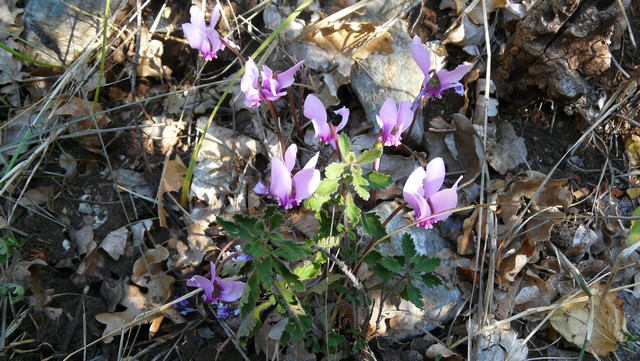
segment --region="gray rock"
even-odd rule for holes
[[[446,248],[450,248],[447,243],[440,234],[438,228],[428,229],[416,226],[412,226],[392,236],[388,242],[384,242],[378,246],[377,250],[384,254],[397,255],[401,255],[401,242],[403,233],[408,233],[413,238],[416,250],[421,255],[434,255]],[[401,210],[389,223],[386,228],[387,232],[390,233],[407,225],[413,219],[409,216],[412,210]],[[399,205],[399,203],[393,202],[383,202],[373,209],[380,217],[383,222]]]
[[[405,32],[399,31],[393,34],[393,54],[380,53],[371,55],[351,68],[351,84],[353,89],[363,106],[368,121],[372,123],[377,130],[376,116],[385,100],[389,97],[393,98],[397,103],[406,100],[414,101],[420,90],[424,76],[412,57],[411,46],[411,38]],[[423,121],[417,121],[410,137],[411,142],[419,143],[423,134],[424,126]]]
[[[416,337],[434,329],[452,319],[463,304],[462,293],[457,287],[450,287],[443,285],[432,287],[428,287],[422,283],[415,282],[415,286],[419,288],[422,294],[425,306],[421,309],[406,300],[394,301],[388,300],[384,303],[382,311],[383,317],[387,319],[390,326],[385,329],[384,334],[397,340],[406,340]],[[413,226],[391,237],[389,241],[377,246],[377,250],[384,254],[401,255],[401,241],[402,233],[409,233],[412,237],[418,253],[422,255],[434,255],[446,248],[450,248],[437,229],[426,229],[421,227]],[[407,225],[410,220],[405,217],[411,212],[403,210],[391,220],[387,226],[387,232],[391,232]],[[384,221],[399,204],[395,202],[384,202],[373,209]],[[372,299],[379,301],[379,293],[373,292]]]
[[[105,1],[101,0],[27,0],[23,17],[25,25],[23,36],[31,46],[26,46],[25,53],[35,59],[46,63],[68,65],[86,49],[90,50],[97,47],[100,42],[93,42],[97,35],[101,33],[105,7]],[[114,18],[117,10],[123,2],[122,0],[111,0],[110,8]]]

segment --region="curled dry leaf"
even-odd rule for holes
[[[115,260],[117,260],[125,253],[125,249],[129,235],[130,231],[126,226],[124,226],[111,232],[104,238],[99,247],[106,251],[108,255]]]
[[[168,192],[178,192],[181,188],[186,175],[187,168],[179,157],[174,158],[176,159],[171,160],[166,157],[157,196],[158,202],[158,209],[159,223],[161,227],[167,227],[166,219],[167,214],[164,208],[164,194]]]
[[[171,253],[173,253],[168,265],[173,268],[182,268],[190,266],[196,266],[202,262],[207,251],[215,247],[212,240],[206,235],[204,230],[199,223],[193,223],[187,227],[186,231],[188,235],[187,239],[188,245],[178,240],[170,241],[168,246],[173,249]]]
[[[534,261],[538,253],[538,249],[535,243],[526,239],[520,244],[513,244],[516,248],[515,252],[507,252],[508,256],[504,258],[500,258],[498,261],[498,277],[494,280],[503,286],[515,280],[515,278],[526,265],[528,263]]]
[[[587,335],[592,334],[587,346],[586,351],[594,355],[605,356],[618,348],[618,342],[623,342],[628,334],[625,317],[622,308],[624,302],[613,292],[608,292],[603,299],[602,295],[605,290],[606,285],[602,283],[592,285],[589,289],[593,295],[592,300],[583,292],[555,311],[551,317],[550,322],[554,329],[560,333],[564,338],[578,347],[582,347]],[[590,313],[598,311],[593,320],[594,324],[590,325]],[[591,332],[589,327],[594,327]]]
[[[265,152],[261,143],[247,136],[236,134],[231,130],[212,124],[204,141],[198,157],[198,162],[194,169],[191,193],[208,204],[210,208],[220,214],[227,203],[243,205],[246,203],[237,201],[246,199],[247,185],[243,183],[245,179],[245,169],[256,154]],[[203,128],[207,118],[199,118],[198,123],[199,130]],[[234,211],[243,211],[241,208]]]
[[[102,106],[98,103],[93,103],[78,97],[73,97],[55,111],[55,114],[63,118],[64,122],[68,124],[67,133],[72,134],[94,129],[97,124],[98,129],[105,128],[111,121],[103,112]],[[79,142],[88,150],[98,154],[102,154],[101,141],[97,134],[86,135],[74,137],[75,140]]]
[[[127,169],[116,169],[112,174],[113,178],[119,187],[126,189],[128,191],[138,195],[152,199],[154,196],[150,186],[149,187],[149,182],[146,181],[144,174]]]
[[[510,227],[516,222],[520,222],[518,213],[529,200],[533,201],[529,211],[533,215],[526,225],[525,239],[535,242],[548,240],[551,227],[559,221],[564,218],[564,213],[572,203],[572,194],[566,186],[568,179],[551,179],[545,184],[537,199],[532,198],[542,183],[546,176],[536,171],[526,171],[524,175],[517,178],[508,186],[497,192],[498,202],[500,206],[500,215],[504,224]]]
[[[125,294],[119,304],[127,309],[121,312],[105,313],[96,315],[96,319],[107,326],[103,332],[103,336],[121,328],[126,324],[131,322],[143,313],[158,308],[167,302],[171,296],[171,288],[176,279],[164,273],[163,266],[164,262],[168,257],[168,250],[160,245],[153,249],[147,250],[144,255],[135,262],[132,280],[136,284],[125,286]],[[158,312],[140,320],[140,322],[147,322],[151,320],[150,334],[155,334],[165,316],[175,323],[182,323],[187,321],[170,307],[169,309]],[[147,292],[142,292],[140,287],[144,287]],[[110,337],[104,341],[109,343],[112,338]]]
[[[479,361],[503,361],[507,360],[516,361],[523,361],[527,360],[528,348],[525,341],[521,339],[517,339],[517,333],[510,328],[508,324],[504,324],[494,331],[488,331],[481,336],[479,353],[477,359]]]
[[[51,199],[53,195],[54,189],[53,185],[49,185],[47,186],[42,186],[30,189],[25,192],[18,202],[21,205],[26,207],[31,206],[47,204]]]
[[[380,52],[388,54],[392,53],[392,44],[393,40],[391,36],[384,28],[375,26],[370,23],[355,23],[343,22],[341,23],[333,23],[327,26],[314,30],[305,36],[304,40],[311,42],[330,52],[340,53],[349,57],[357,61],[361,61],[371,54]]]
[[[528,154],[524,138],[517,136],[516,132],[511,124],[502,120],[498,119],[495,122],[495,132],[490,132],[492,136],[489,137],[487,141],[486,158],[492,168],[502,175],[515,168],[526,161]]]

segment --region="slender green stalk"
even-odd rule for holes
[[[27,56],[14,49],[10,48],[9,46],[2,42],[0,42],[0,48],[12,54],[20,59],[33,64],[34,65],[42,67],[49,68],[56,70],[62,69],[62,66],[58,65],[55,65],[43,62],[37,60]]]

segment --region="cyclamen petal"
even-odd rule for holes
[[[320,183],[320,173],[318,170],[311,168],[307,168],[301,170],[294,175],[292,180],[295,196],[296,204],[312,195],[317,189]]]
[[[443,183],[445,174],[444,161],[440,158],[435,158],[427,164],[426,170],[421,167],[414,170],[406,182],[403,188],[403,196],[405,200],[414,210],[414,220],[419,221],[418,225],[427,228],[432,228],[433,224],[450,216],[451,212],[446,212],[456,207],[458,202],[457,187],[462,178],[462,176],[457,180],[451,188],[439,190]],[[432,218],[426,219],[432,215],[442,213]]]
[[[279,200],[279,204],[286,207],[290,206],[289,202],[289,198],[292,188],[292,179],[289,171],[282,161],[278,158],[273,158],[272,163],[270,193]]]
[[[297,145],[293,144],[289,146],[285,152],[284,159],[284,163],[289,172],[291,173],[295,165],[297,152]]]
[[[245,284],[244,282],[234,281],[226,281],[220,280],[219,285],[220,283],[220,288],[219,299],[225,302],[232,302],[239,299],[242,295]]]
[[[442,186],[444,181],[445,175],[445,166],[444,162],[442,158],[438,157],[429,162],[426,167],[425,177],[423,181],[423,188],[424,192],[423,197],[428,198],[435,194]]]
[[[381,108],[379,113],[376,117],[377,122],[381,129],[381,133],[380,138],[385,146],[398,146],[401,141],[401,135],[410,125],[413,120],[414,113],[411,108],[411,102],[407,100],[400,103],[398,108],[395,103],[395,102],[392,98],[388,98]]]
[[[298,205],[305,199],[312,195],[318,187],[320,182],[320,172],[315,169],[318,159],[320,153],[317,153],[308,161],[304,168],[292,175],[292,171],[294,167],[297,150],[297,145],[291,145],[285,152],[285,161],[277,157],[272,160],[271,169],[271,184],[267,192],[262,193],[266,187],[260,182],[253,187],[257,194],[266,194],[278,200],[278,204],[288,209]]]
[[[326,110],[319,98],[312,94],[309,94],[305,100],[303,112],[306,118],[310,119],[314,128],[315,133],[315,137],[320,139],[325,142],[327,142],[331,136],[331,132],[327,120]]]
[[[210,261],[211,278],[210,280],[201,276],[194,276],[189,280],[187,282],[187,286],[202,288],[204,293],[203,297],[206,302],[214,303],[220,301],[231,302],[240,298],[246,284],[244,282],[236,281],[226,281],[217,276],[215,264]]]
[[[286,94],[285,88],[293,84],[295,74],[302,65],[302,61],[283,72],[275,75],[274,71],[265,65],[261,66],[263,71],[259,72],[253,60],[250,57],[245,64],[245,72],[241,81],[241,89],[245,94],[245,105],[249,107],[259,105],[260,101],[264,99],[274,101]],[[260,74],[263,79],[260,81]]]
[[[337,132],[343,129],[346,125],[348,121],[350,114],[350,113],[349,109],[344,106],[343,107],[333,112],[337,115],[341,116],[342,118],[341,122],[336,126],[334,128],[335,132]]]
[[[422,71],[425,77],[423,85],[423,93],[429,97],[434,98],[441,98],[444,91],[453,88],[457,94],[464,95],[464,86],[459,82],[474,66],[468,62],[457,66],[452,72],[444,69],[432,69],[429,49],[421,42],[420,38],[416,35],[412,41],[412,56]],[[433,78],[431,72],[436,72]]]
[[[427,79],[431,76],[429,74],[431,69],[430,66],[430,53],[428,49],[423,45],[421,40],[419,36],[415,35],[412,40],[412,55],[415,61],[420,68]]]
[[[429,202],[431,206],[433,214],[443,213],[430,220],[434,223],[438,221],[443,220],[447,218],[451,215],[451,212],[444,212],[456,207],[458,202],[457,188],[458,184],[463,177],[461,175],[451,188],[442,190],[436,193],[429,198]]]
[[[210,26],[207,27],[204,20],[204,13],[195,5],[190,8],[191,19],[190,17],[190,23],[186,23],[182,25],[184,35],[192,48],[199,51],[200,55],[206,60],[210,60],[217,57],[217,52],[225,48],[225,46],[220,39],[219,33],[214,29],[220,15],[220,6],[216,5],[213,10],[210,21]]]
[[[290,86],[294,83],[295,79],[295,73],[299,70],[302,65],[304,61],[301,61],[296,64],[287,70],[277,75],[276,78],[280,88],[282,89],[286,88]]]
[[[320,139],[322,142],[330,144],[335,150],[335,135],[347,125],[350,113],[346,107],[336,110],[334,113],[342,117],[341,121],[331,132],[331,128],[327,119],[326,109],[321,100],[313,94],[308,94],[305,100],[303,112],[306,118],[310,119],[314,128],[315,134],[315,138]]]

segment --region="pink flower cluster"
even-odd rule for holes
[[[250,57],[245,64],[245,72],[242,77],[240,86],[242,91],[245,95],[245,105],[249,107],[252,106],[258,106],[262,100],[266,99],[272,101],[274,101],[286,94],[285,89],[293,84],[295,79],[294,75],[299,70],[302,65],[303,61],[300,62],[283,72],[277,73],[265,65],[262,66],[262,72],[259,72],[255,63]]]

